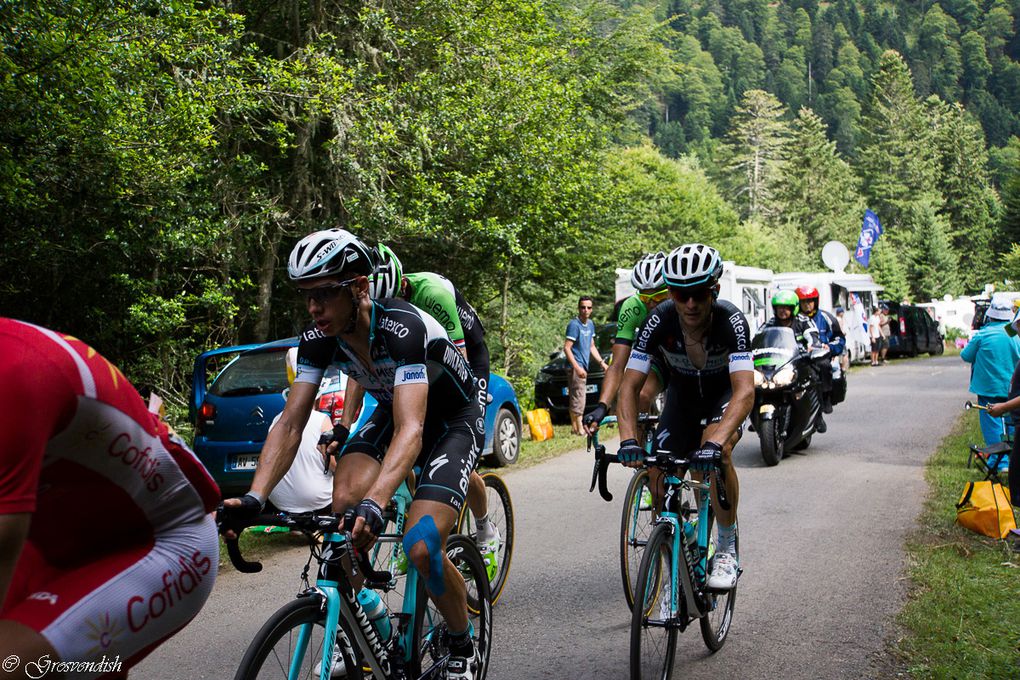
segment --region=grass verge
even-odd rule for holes
[[[1013,551],[1010,540],[999,541],[976,534],[955,524],[956,505],[966,483],[982,478],[976,469],[966,467],[968,445],[981,439],[977,413],[964,413],[929,461],[926,471],[930,492],[919,520],[919,528],[908,538],[907,553],[912,586],[907,605],[898,617],[907,634],[895,644],[895,652],[913,678],[1020,678],[1020,553]]]
[[[554,435],[552,439],[539,442],[526,439],[521,442],[521,449],[518,462],[510,470],[530,467],[567,452],[586,447],[586,438],[577,436],[572,433],[570,425],[553,425]],[[615,436],[616,432],[615,427],[606,430],[608,437]],[[526,421],[523,427],[527,427]]]

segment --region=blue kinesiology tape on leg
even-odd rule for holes
[[[445,582],[443,574],[444,556],[440,546],[440,537],[432,516],[424,515],[405,535],[402,542],[405,554],[410,555],[412,547],[420,541],[424,542],[429,555],[429,573],[426,584],[431,594],[441,597],[445,592]]]

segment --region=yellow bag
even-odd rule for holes
[[[553,430],[551,422],[551,417],[548,409],[540,408],[526,412],[526,416],[533,441],[544,441],[553,437]]]
[[[960,525],[978,533],[995,538],[1005,538],[1011,530],[1017,527],[1010,502],[1009,493],[1001,484],[986,481],[968,483],[957,506],[957,521]]]

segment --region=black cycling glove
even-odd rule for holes
[[[318,444],[327,446],[334,441],[338,443],[338,448],[342,448],[346,442],[350,434],[349,429],[339,423],[334,425],[331,432],[325,432],[321,434]]]
[[[711,441],[707,441],[697,450],[692,453],[690,457],[690,467],[695,470],[707,471],[711,471],[715,469],[721,460],[722,456],[722,447],[718,444]]]
[[[264,510],[265,502],[250,493],[238,498],[241,503],[240,507],[221,507],[217,519],[221,532],[231,530],[238,534],[252,524],[253,520]]]
[[[638,441],[634,438],[621,441],[620,447],[618,453],[619,462],[624,463],[637,462],[643,460],[645,456],[645,449],[639,445]]]
[[[385,524],[382,514],[382,509],[374,500],[366,498],[359,503],[354,512],[355,517],[361,517],[364,521],[367,529],[373,537],[377,536],[383,531]]]
[[[599,401],[598,405],[583,417],[583,424],[587,426],[593,423],[597,425],[601,423],[602,419],[607,415],[609,408],[605,403]]]

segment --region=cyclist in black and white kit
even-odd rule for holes
[[[224,501],[234,512],[256,514],[263,508],[267,495],[291,467],[324,370],[334,364],[378,400],[374,413],[349,440],[341,425],[334,429],[334,438],[343,449],[334,475],[333,510],[339,513],[355,508],[354,543],[363,549],[373,544],[384,525],[382,510],[416,464],[423,469],[407,517],[404,550],[423,578],[432,599],[448,624],[451,654],[445,670],[447,680],[473,680],[478,661],[469,630],[465,581],[444,553],[447,537],[455,526],[467,492],[469,476],[482,445],[481,416],[473,375],[463,357],[434,318],[401,299],[371,300],[368,280],[375,263],[370,249],[346,230],[334,229],[313,233],[298,242],[291,254],[287,269],[305,298],[313,323],[301,336],[296,377],[279,422],[270,433],[263,448],[250,492],[245,497]]]
[[[487,391],[490,369],[490,354],[484,338],[484,327],[476,312],[450,280],[440,275],[429,272],[404,273],[401,261],[391,249],[383,244],[378,244],[375,251],[376,269],[370,280],[370,294],[375,299],[400,297],[426,312],[444,327],[451,340],[468,362],[476,381],[479,405],[484,415],[487,404]],[[473,470],[469,478],[467,502],[476,523],[475,539],[490,579],[494,578],[498,568],[498,558],[501,538],[494,523],[489,521],[486,488],[480,475]],[[347,408],[342,419],[344,423],[351,419],[361,402],[361,394],[357,390],[349,391],[345,403]]]
[[[729,302],[717,299],[723,265],[717,250],[701,244],[687,244],[672,251],[665,260],[664,277],[672,298],[654,308],[645,320],[628,362],[619,395],[620,459],[629,465],[639,467],[645,452],[638,442],[637,414],[640,390],[653,361],[661,361],[669,373],[665,403],[655,435],[655,446],[678,454],[689,453],[694,471],[714,471],[716,457],[720,455],[729,507],[722,508],[716,495],[716,484],[711,485],[718,522],[717,548],[708,582],[709,588],[732,589],[737,581],[736,528],[739,488],[731,453],[741,434],[741,426],[754,404],[753,368],[748,325],[743,313]],[[658,505],[662,503],[661,471],[650,468],[650,483]]]

